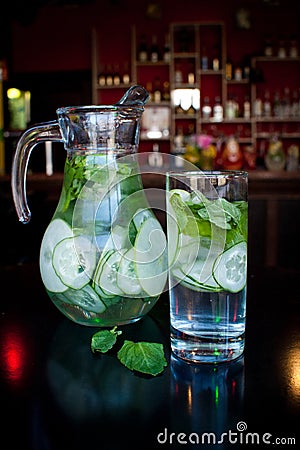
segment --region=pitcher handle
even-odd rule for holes
[[[39,143],[47,141],[64,142],[59,125],[57,121],[51,121],[38,124],[24,131],[19,140],[17,145],[12,164],[11,187],[12,187],[13,199],[19,220],[23,223],[28,223],[31,217],[31,213],[27,203],[26,186],[26,178],[29,159],[32,149]]]

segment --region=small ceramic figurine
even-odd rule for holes
[[[228,170],[240,170],[243,166],[243,154],[241,150],[238,142],[235,137],[231,136],[232,137],[229,137],[225,145],[225,147],[222,154],[222,163],[223,169]]]

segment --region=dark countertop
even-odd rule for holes
[[[274,443],[281,442],[276,448],[293,447],[294,439],[299,443],[300,375],[300,341],[299,324],[300,298],[298,289],[299,273],[291,270],[269,269],[249,270],[246,345],[244,357],[236,362],[217,366],[203,365],[189,365],[170,357],[169,342],[168,300],[166,293],[161,297],[149,315],[137,323],[122,327],[124,338],[138,341],[147,340],[163,343],[168,364],[163,373],[156,377],[137,375],[120,364],[114,351],[105,355],[93,355],[90,350],[90,338],[97,329],[76,325],[61,314],[52,303],[45,292],[35,262],[0,268],[1,284],[6,293],[1,295],[0,381],[2,406],[1,441],[7,443],[5,448],[18,448],[24,450],[100,450],[173,448],[241,448],[248,438],[248,448],[264,447],[263,440]],[[214,440],[221,441],[223,432],[223,443],[213,445]]]

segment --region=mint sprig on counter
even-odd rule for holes
[[[117,336],[123,333],[121,332],[123,331],[117,331],[117,327],[115,327],[111,330],[101,330],[96,333],[92,336],[91,345],[91,349],[93,353],[99,352],[101,353],[105,353],[111,349],[113,347],[117,340]]]
[[[163,345],[159,343],[141,342],[135,343],[131,341],[125,340],[124,344],[117,354],[118,358],[122,364],[126,366],[128,369],[137,371],[155,376],[162,372],[167,364],[164,354]]]
[[[159,343],[147,342],[136,342],[125,340],[120,350],[118,351],[117,356],[120,362],[126,367],[131,370],[155,376],[162,372],[167,365],[167,362],[164,355],[163,345]],[[117,326],[110,330],[100,330],[92,336],[91,343],[91,349],[93,353],[105,353],[111,349],[115,344],[119,335],[122,334],[122,331],[117,331]]]

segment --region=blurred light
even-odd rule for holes
[[[26,360],[26,355],[25,348],[22,337],[18,331],[20,330],[15,330],[13,331],[8,331],[4,336],[2,343],[1,342],[2,363],[6,377],[10,381],[15,383],[21,381],[24,373]]]
[[[158,139],[162,137],[162,132],[158,130],[149,130],[147,133],[147,137],[150,139]]]
[[[289,390],[294,400],[295,400],[297,404],[300,400],[300,350],[294,347],[287,355],[287,373],[286,374],[289,386],[288,385],[288,390]]]
[[[200,90],[198,89],[176,89],[171,92],[172,103],[175,106],[181,105],[184,110],[188,110],[191,105],[197,110],[200,108]]]
[[[7,97],[11,100],[15,99],[20,98],[22,94],[21,90],[15,88],[11,88],[7,90]]]

